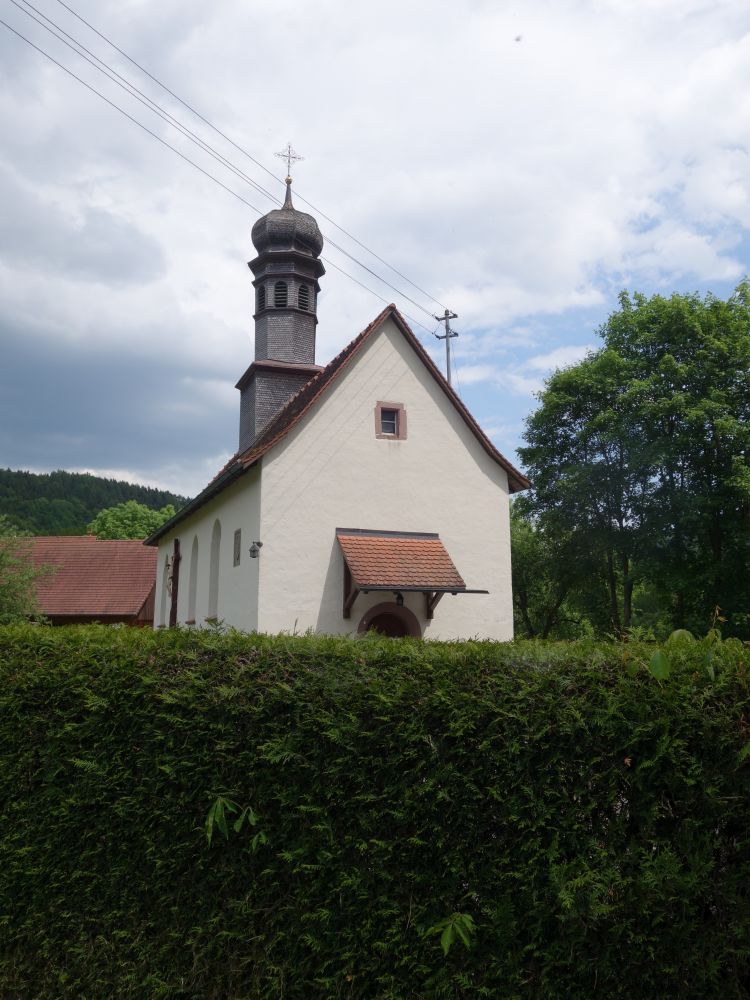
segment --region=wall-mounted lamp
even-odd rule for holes
[[[249,554],[252,559],[258,558],[261,549],[263,544],[261,541],[253,541],[249,549]]]
[[[399,607],[403,607],[404,603],[404,599],[403,594],[399,591],[395,592],[396,605]]]

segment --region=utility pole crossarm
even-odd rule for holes
[[[451,319],[457,318],[457,314],[446,308],[443,316],[437,316],[433,317],[440,323],[443,323],[445,327],[445,333],[442,335],[434,334],[438,340],[445,340],[446,352],[446,379],[449,385],[451,384],[450,348],[449,343],[450,339],[457,337],[458,333],[451,330],[450,323]]]

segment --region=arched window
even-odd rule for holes
[[[208,619],[218,619],[219,576],[220,562],[221,528],[218,518],[214,523],[212,532],[210,554],[209,590],[208,597]]]
[[[266,290],[264,285],[260,285],[257,289],[257,312],[262,312],[266,307]]]
[[[283,281],[277,281],[274,285],[274,306],[277,308],[283,308],[287,307],[288,301],[288,292],[287,283]]]
[[[188,606],[187,621],[191,623],[195,622],[196,608],[197,580],[198,576],[198,558],[199,552],[198,537],[195,535],[192,546],[189,573],[188,602]]]
[[[167,614],[167,607],[170,569],[171,565],[168,551],[164,559],[162,580],[161,583],[160,608],[158,625],[162,627],[166,627],[168,623]]]
[[[303,284],[299,286],[298,295],[298,305],[301,310],[309,311],[310,305],[310,291],[309,286]]]

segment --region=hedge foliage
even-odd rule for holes
[[[0,629],[0,783],[4,818],[0,836],[0,996],[19,998],[385,998],[737,998],[750,996],[750,714],[747,703],[750,650],[734,640],[712,645],[675,640],[668,652],[671,674],[660,681],[646,668],[654,650],[631,645],[434,644],[403,640],[278,637],[25,626]]]

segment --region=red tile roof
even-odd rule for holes
[[[178,523],[217,494],[253,465],[268,451],[285,438],[388,319],[392,320],[427,368],[448,399],[462,417],[487,454],[507,472],[510,493],[526,489],[530,486],[530,481],[497,450],[426,352],[401,315],[395,305],[390,304],[320,372],[312,377],[289,401],[270,422],[251,446],[243,452],[236,452],[204,490],[147,540],[147,544],[152,545]]]
[[[138,540],[100,540],[92,536],[46,536],[30,538],[33,562],[38,566],[46,565],[56,567],[55,571],[37,582],[37,595],[40,611],[48,616],[103,617],[126,617],[138,615],[155,584],[157,551]]]
[[[371,588],[417,589],[427,591],[442,590],[464,590],[466,585],[438,535],[406,532],[380,532],[337,528],[337,537],[355,586],[362,591]]]

